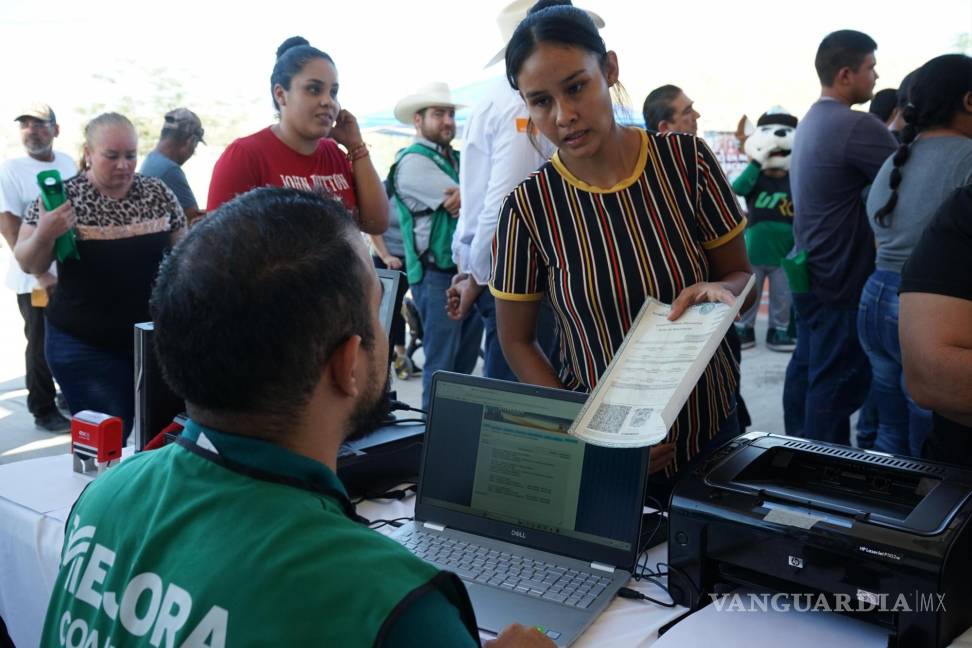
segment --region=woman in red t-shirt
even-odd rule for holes
[[[355,117],[340,106],[337,97],[339,87],[336,66],[329,55],[309,45],[308,41],[300,37],[291,37],[278,47],[276,62],[270,79],[273,104],[279,113],[279,122],[248,136],[235,140],[221,155],[214,168],[208,196],[208,209],[212,210],[239,194],[254,188],[269,185],[325,192],[339,199],[353,215],[362,231],[371,234],[383,234],[388,224],[388,204],[383,185],[372,164]]]

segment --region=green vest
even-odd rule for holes
[[[407,280],[411,284],[418,284],[424,276],[424,266],[415,248],[414,235],[414,216],[395,192],[395,174],[400,160],[410,154],[419,154],[431,159],[439,169],[457,183],[459,182],[458,172],[459,152],[454,152],[456,159],[456,168],[451,164],[447,158],[431,148],[418,143],[414,143],[408,147],[399,151],[394,162],[389,171],[389,177],[392,181],[388,183],[392,206],[398,211],[405,255]],[[441,206],[428,216],[431,220],[429,250],[434,258],[435,266],[446,271],[454,271],[456,267],[452,257],[452,243],[457,223],[457,219],[452,216]]]
[[[128,459],[89,484],[68,520],[60,568],[46,617],[42,646],[112,646],[147,645],[175,648],[202,646],[380,646],[404,599],[436,587],[457,609],[473,637],[476,631],[469,602],[458,579],[416,558],[395,542],[360,524],[340,481],[326,466],[266,442],[217,432],[191,422],[177,443]]]

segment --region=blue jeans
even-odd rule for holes
[[[123,421],[123,444],[127,441],[133,425],[134,413],[134,366],[133,355],[90,345],[57,328],[47,320],[45,334],[45,349],[47,362],[61,389],[71,413],[88,410],[120,417]]]
[[[910,397],[905,387],[898,330],[899,308],[898,292],[902,275],[891,271],[876,270],[864,286],[858,313],[857,326],[861,345],[870,362],[872,373],[872,393],[878,416],[877,434],[873,448],[883,452],[920,457],[922,445],[931,427],[931,412],[919,408]]]
[[[501,348],[498,336],[496,317],[495,299],[488,287],[485,287],[477,299],[474,305],[482,320],[485,334],[484,343],[484,364],[483,373],[485,377],[517,382],[516,376],[506,361]]]
[[[797,345],[787,366],[783,397],[785,431],[788,435],[847,445],[850,441],[849,416],[862,406],[867,396],[870,382],[870,366],[858,340],[857,329],[857,308],[840,308],[822,302],[810,293],[793,294],[797,318]]]
[[[484,377],[493,378],[517,382],[517,377],[509,366],[502,351],[498,336],[496,317],[495,298],[486,286],[480,294],[474,306],[482,318],[485,332],[484,357]],[[545,299],[541,304],[537,325],[537,340],[543,352],[554,367],[555,371],[559,371],[559,327],[552,308]]]
[[[467,374],[472,372],[478,358],[483,332],[482,320],[473,312],[460,322],[449,318],[446,311],[446,292],[450,286],[453,273],[425,268],[422,280],[410,287],[422,324],[423,335],[422,346],[425,357],[422,375],[423,388],[422,409],[428,411],[432,377],[435,372],[440,370]]]
[[[864,404],[858,412],[857,429],[857,447],[863,449],[873,449],[875,444],[879,424],[878,420],[879,418],[878,411],[875,399],[873,376],[870,390]]]

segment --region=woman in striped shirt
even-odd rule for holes
[[[745,286],[750,269],[742,235],[745,226],[730,187],[711,151],[702,140],[687,134],[658,135],[619,125],[615,119],[610,89],[618,84],[617,54],[607,49],[586,13],[569,6],[553,6],[530,15],[519,26],[506,49],[508,82],[524,96],[533,124],[559,148],[551,160],[519,185],[505,200],[495,238],[491,289],[496,298],[499,335],[508,363],[522,382],[587,391],[595,387],[648,296],[673,304],[671,319],[677,318],[689,305],[707,301],[732,303]],[[724,340],[663,443],[652,449],[652,473],[665,469],[664,482],[706,448],[738,433],[734,396],[738,383],[738,366]],[[535,324],[540,302],[546,296],[551,300],[562,330],[561,357],[563,369],[557,374],[536,345]]]

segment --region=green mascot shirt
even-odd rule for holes
[[[143,645],[174,647],[214,646],[364,646],[421,644],[421,637],[391,638],[397,631],[451,627],[451,644],[477,646],[475,620],[461,580],[414,557],[401,546],[360,523],[339,480],[326,466],[265,441],[210,430],[191,422],[178,442],[158,450],[134,456],[90,483],[69,517],[59,571],[46,617],[42,645],[92,647]],[[416,609],[432,618],[414,619]]]

